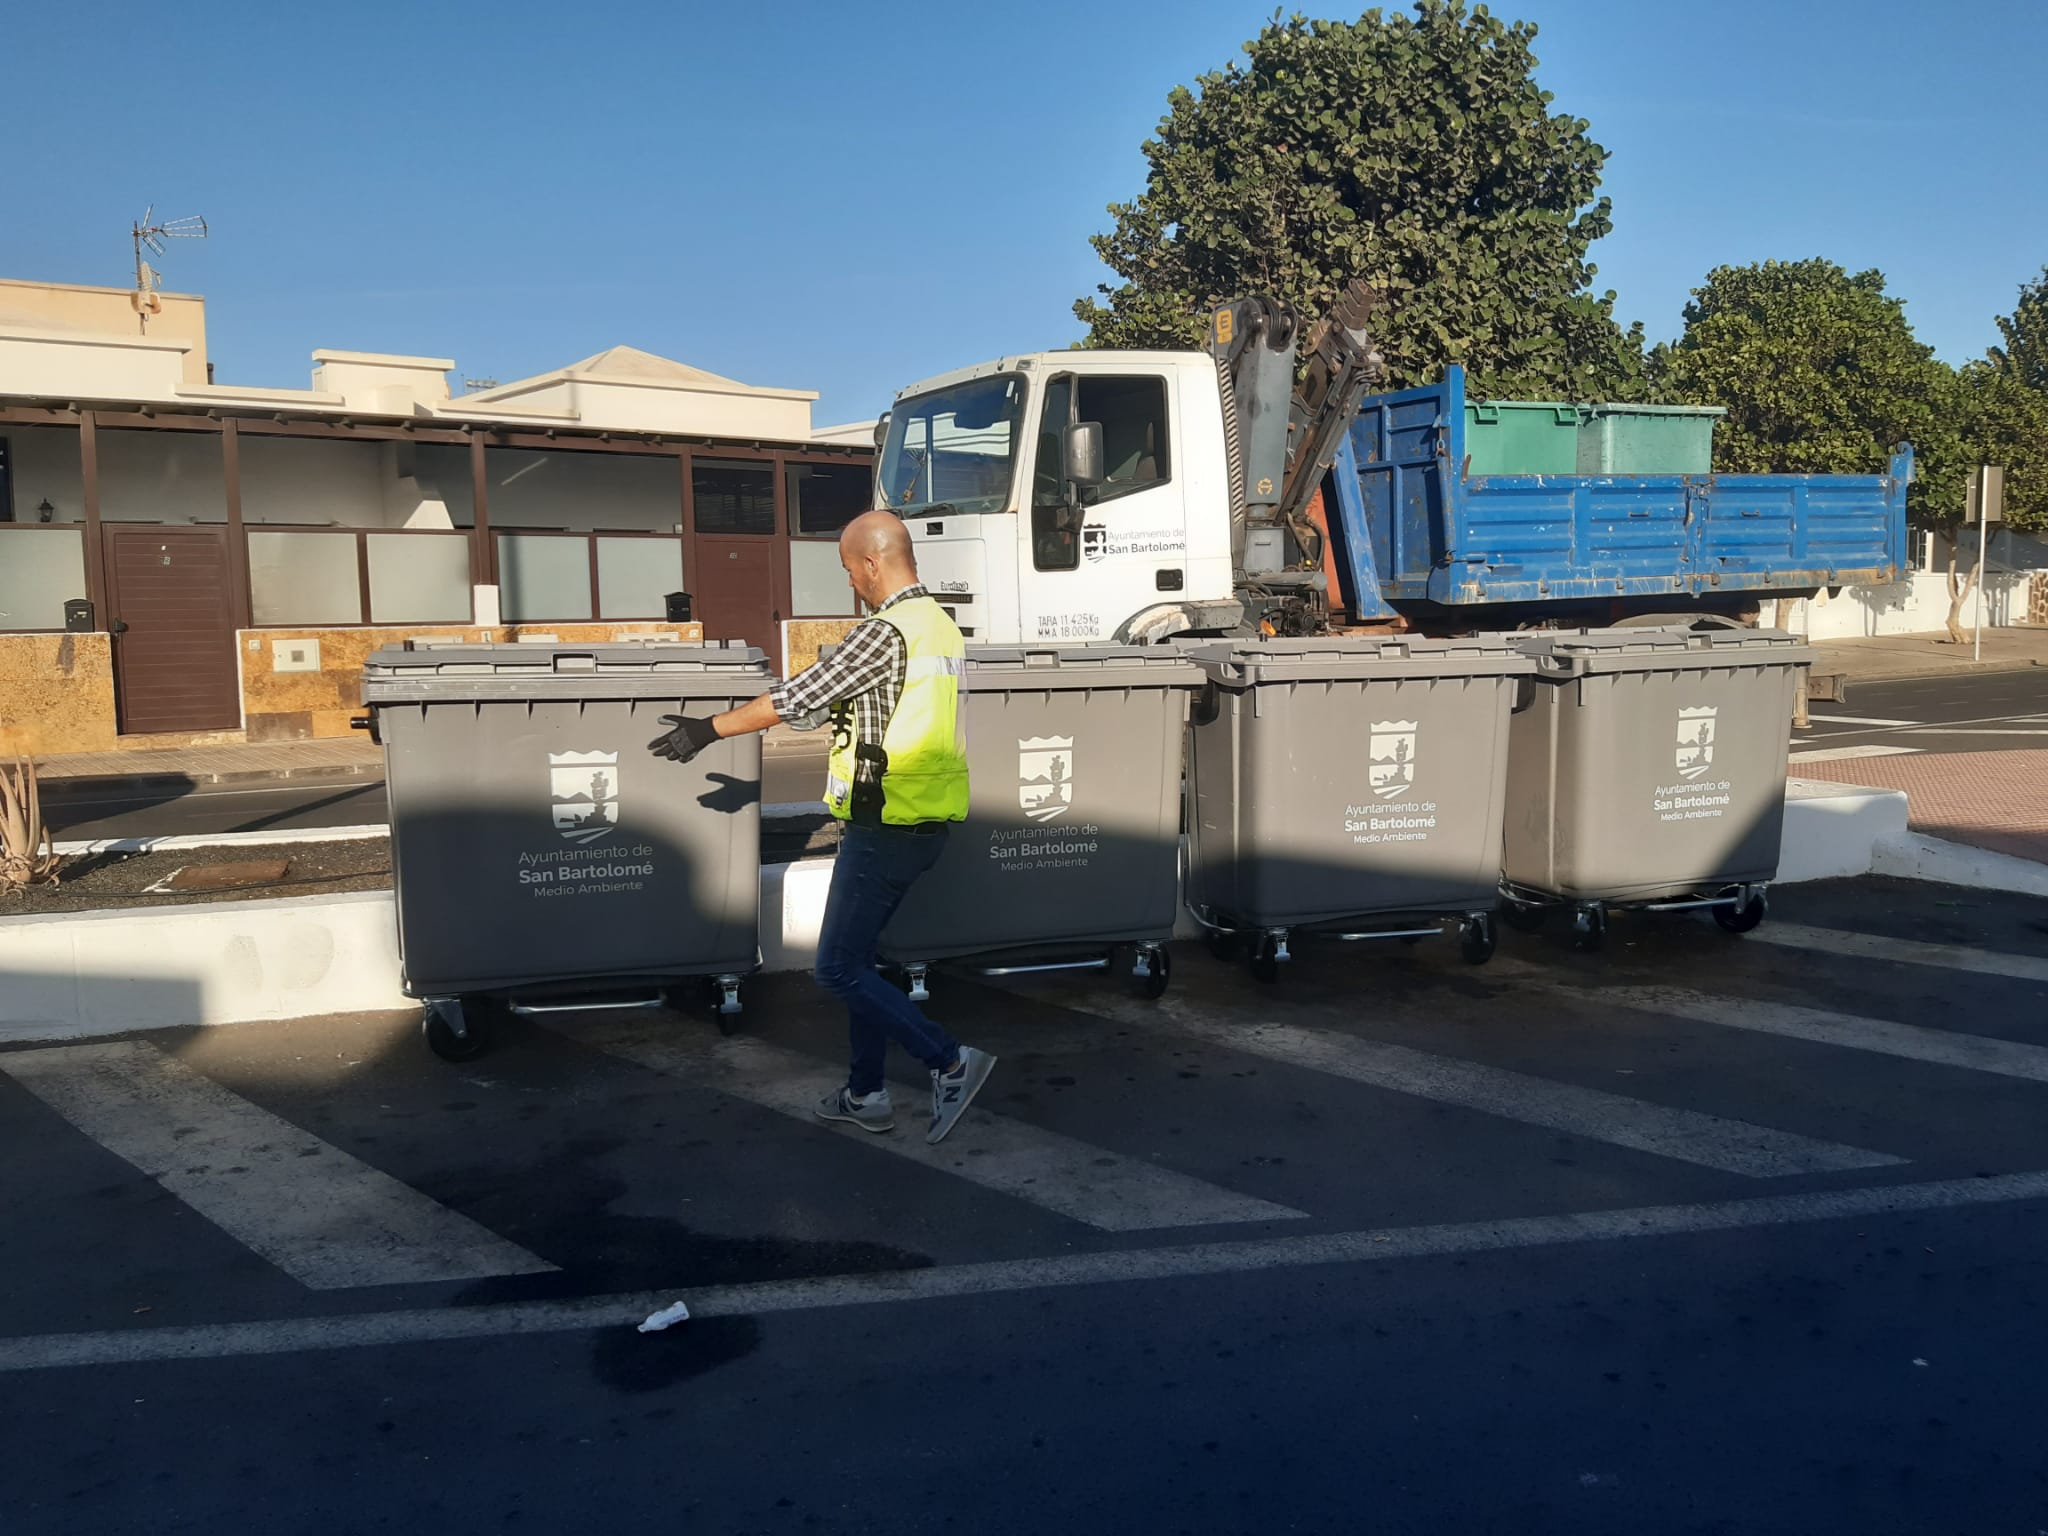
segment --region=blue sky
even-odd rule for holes
[[[17,6],[0,36],[9,88],[0,97],[0,275],[92,283],[128,282],[128,223],[145,206],[209,218],[214,238],[171,249],[166,287],[207,294],[212,352],[222,381],[304,385],[315,346],[454,356],[462,374],[510,380],[625,342],[758,383],[820,390],[819,424],[874,414],[901,383],[971,360],[1074,340],[1070,304],[1104,275],[1086,242],[1142,184],[1141,146],[1172,87],[1233,58],[1272,7],[1204,0],[1165,3],[544,5],[510,0],[487,5]],[[2048,3],[2002,0],[1948,7],[1826,0],[1513,0],[1494,9],[1539,23],[1540,78],[1613,154],[1605,176],[1618,227],[1595,251],[1602,285],[1656,338],[1676,335],[1687,293],[1714,264],[1817,255],[1885,272],[1922,338],[1953,362],[1982,353],[2022,284],[2048,264]]]

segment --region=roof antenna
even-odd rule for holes
[[[161,276],[144,257],[145,249],[160,258],[164,255],[163,240],[178,238],[205,239],[209,232],[205,218],[196,216],[160,222],[153,222],[153,203],[131,227],[135,262],[135,289],[131,297],[131,305],[137,312],[142,333],[146,334],[149,317],[161,312]]]

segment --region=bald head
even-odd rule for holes
[[[852,520],[843,531],[839,543],[840,558],[856,596],[872,609],[918,579],[912,540],[902,520],[888,511],[871,511]]]

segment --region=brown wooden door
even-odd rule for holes
[[[787,610],[781,595],[787,583],[788,550],[776,466],[768,461],[695,458],[689,473],[695,568],[686,573],[695,616],[703,625],[706,640],[739,639],[764,650],[778,675],[783,667],[780,624]]]
[[[697,571],[694,578],[693,612],[703,624],[706,640],[739,639],[764,650],[779,675],[782,666],[780,622],[783,616],[777,604],[777,561],[788,557],[786,543],[773,537],[745,536],[721,540],[700,535],[697,542]]]
[[[119,730],[129,734],[235,729],[241,722],[226,529],[207,527],[107,527],[105,532]]]

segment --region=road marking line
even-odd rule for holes
[[[2048,1049],[1990,1037],[1935,1029],[1802,1006],[1731,997],[1716,997],[1671,987],[1607,987],[1592,989],[1539,981],[1536,988],[1585,1003],[1619,1007],[1683,1019],[2038,1082],[2048,1082]]]
[[[1190,1176],[1106,1152],[1099,1147],[978,1107],[947,1142],[933,1148],[923,1140],[925,1097],[898,1098],[898,1131],[884,1135],[825,1125],[812,1114],[812,1105],[844,1084],[844,1073],[808,1056],[749,1038],[716,1039],[708,1034],[611,1021],[561,1030],[570,1038],[650,1069],[692,1081],[871,1147],[993,1189],[1105,1231],[1136,1231],[1175,1227],[1304,1218],[1304,1212],[1234,1192]]]
[[[1233,1019],[1171,995],[1155,1003],[1112,1001],[1087,1009],[1108,1018],[1353,1081],[1588,1139],[1749,1177],[1763,1178],[1898,1165],[1906,1159],[1695,1111],[1687,1110],[1333,1031]]]
[[[257,846],[352,841],[388,837],[389,827],[381,824],[320,828],[298,828],[273,830],[101,838],[55,842],[55,851],[63,855],[87,855],[114,852],[142,852],[199,849],[234,846]]]
[[[1788,753],[1788,762],[1793,764],[1848,760],[1898,755],[1912,755],[1924,752],[1922,748],[1881,745],[1864,745],[1840,748],[1794,750]]]
[[[1914,728],[1907,734],[1929,734],[1963,736],[2020,736],[2033,737],[2048,736],[2048,728],[2040,727],[2018,728],[1992,728],[1984,727],[1959,729],[1935,725]]]
[[[652,1312],[682,1298],[696,1319],[996,1296],[1078,1286],[1139,1283],[1319,1266],[1376,1263],[1777,1228],[2048,1199],[2048,1171],[1544,1217],[1268,1238],[738,1285],[692,1291],[647,1291],[555,1301],[316,1317],[277,1321],[29,1336],[0,1340],[0,1373],[290,1354],[298,1352],[628,1329]]]
[[[1849,957],[1933,966],[2030,981],[2048,982],[2048,957],[2014,954],[1772,921],[1746,935],[1746,942],[1760,942],[1798,949],[1820,951]]]
[[[551,1272],[555,1266],[210,1080],[145,1042],[116,1042],[0,1053],[0,1068],[85,1134],[138,1169],[221,1229],[309,1288],[321,1290]]]
[[[1808,716],[1810,720],[1823,723],[1881,727],[1911,726],[1921,723],[1913,720],[1854,717],[1815,713]]]

